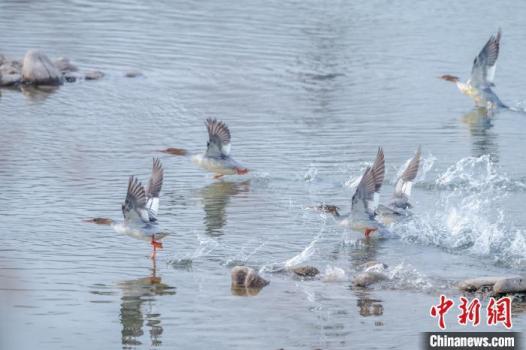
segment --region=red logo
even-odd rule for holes
[[[489,299],[486,309],[487,323],[490,326],[500,324],[504,325],[508,329],[512,328],[511,307],[511,298],[507,297],[500,298],[498,300],[493,297]],[[479,299],[475,298],[470,301],[464,297],[460,297],[460,304],[458,307],[460,313],[457,318],[459,324],[464,326],[470,323],[474,326],[478,326],[481,320],[480,315],[481,303]],[[438,318],[438,327],[443,330],[446,329],[445,316],[454,305],[454,301],[448,298],[444,295],[441,294],[439,304],[431,306],[430,315],[433,317]]]

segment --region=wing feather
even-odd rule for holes
[[[149,182],[148,188],[146,192],[147,201],[146,204],[146,209],[147,209],[150,221],[156,221],[156,217],[159,209],[159,198],[162,187],[163,182],[164,172],[161,162],[159,158],[154,158],[153,161],[152,173]]]
[[[228,156],[230,153],[230,148],[231,137],[230,130],[224,122],[208,118],[205,122],[209,136],[206,155],[210,157],[216,157],[216,158]]]
[[[370,166],[365,171],[359,184],[352,198],[352,204],[351,209],[353,213],[360,214],[371,214],[375,211],[371,207],[373,206],[375,189],[376,185],[374,175]]]
[[[146,205],[146,194],[144,188],[135,176],[130,176],[128,183],[128,188],[126,198],[122,208],[123,215],[126,221],[138,221],[149,222],[149,217],[145,207]]]
[[[474,60],[471,76],[470,83],[475,86],[484,85],[492,85],[493,83],[496,67],[496,62],[498,58],[500,48],[501,30],[499,29],[496,35],[492,35],[478,55]]]

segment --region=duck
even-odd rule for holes
[[[500,28],[497,33],[491,36],[474,60],[470,79],[466,83],[461,82],[459,77],[453,75],[447,74],[440,76],[439,78],[456,84],[457,88],[464,94],[472,98],[476,107],[481,107],[491,111],[501,108],[512,109],[503,103],[493,90],[495,86],[494,81],[496,66],[500,48],[500,42],[502,34]]]
[[[152,247],[151,259],[155,259],[157,250],[163,248],[161,240],[169,234],[162,232],[157,218],[159,207],[159,198],[163,183],[164,172],[160,158],[153,158],[152,172],[146,189],[137,178],[133,175],[129,177],[126,197],[124,202],[121,207],[124,220],[120,221],[100,217],[86,220],[84,221],[101,225],[109,225],[118,233],[127,235],[150,243]]]
[[[347,214],[340,214],[339,207],[332,205],[323,205],[318,208],[333,215],[337,221],[339,225],[364,234],[365,238],[369,238],[374,233],[385,229],[384,225],[375,219],[377,206],[379,202],[380,192],[385,176],[385,159],[383,149],[379,147],[374,163],[366,168],[356,189],[352,197],[351,204],[351,211]]]
[[[411,195],[412,187],[417,176],[421,160],[421,148],[419,145],[413,157],[410,159],[402,173],[398,178],[396,182],[394,191],[390,200],[387,205],[380,204],[376,210],[376,215],[378,215],[383,223],[391,222],[398,217],[411,215],[410,209],[414,207],[409,200]]]
[[[231,135],[229,127],[223,122],[216,119],[208,118],[205,122],[209,137],[207,143],[207,147],[205,151],[197,154],[191,155],[192,162],[202,169],[209,172],[214,173],[214,179],[219,179],[226,175],[244,175],[248,173],[249,169],[238,162],[230,155],[231,151]],[[174,155],[183,156],[190,155],[186,149],[174,148],[168,148],[162,151],[162,152]]]

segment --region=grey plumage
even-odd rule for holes
[[[209,135],[209,139],[207,145],[206,157],[215,158],[225,158],[229,155],[230,151],[230,147],[231,137],[230,131],[226,124],[218,120],[209,118],[206,121],[207,130]]]
[[[494,74],[495,74],[496,63],[499,54],[501,34],[501,30],[499,29],[496,35],[492,35],[478,55],[474,60],[470,81],[471,85],[476,86],[493,85]]]
[[[124,203],[122,206],[122,211],[126,222],[131,223],[152,223],[157,221],[156,217],[159,205],[159,197],[162,186],[164,172],[160,161],[158,158],[154,158],[153,162],[152,173],[149,182],[148,190],[147,191],[135,176],[130,176],[128,186],[126,198]]]

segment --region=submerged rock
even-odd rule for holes
[[[60,85],[62,82],[62,75],[58,69],[45,54],[37,50],[32,49],[27,52],[24,58],[22,66],[22,79],[24,83],[28,83],[34,85]]]
[[[300,277],[314,277],[320,273],[320,272],[316,267],[310,266],[300,266],[302,267],[297,267],[290,270]]]
[[[249,267],[243,266],[235,266],[231,271],[232,289],[241,288],[253,288],[260,289],[269,284],[269,282],[263,278],[253,269]]]
[[[465,291],[472,292],[492,289],[496,283],[502,280],[507,279],[512,279],[518,277],[516,276],[505,277],[501,276],[484,276],[486,277],[481,277],[470,279],[462,281],[458,284],[459,289]]]
[[[102,72],[97,70],[91,70],[86,72],[85,71],[84,78],[87,80],[98,80],[104,77],[106,75]]]
[[[366,287],[377,282],[382,281],[388,279],[388,276],[383,273],[374,271],[365,271],[355,276],[352,282],[354,286],[361,287]]]
[[[130,78],[140,77],[143,76],[142,72],[138,70],[132,69],[133,70],[129,70],[125,73],[125,77]]]
[[[7,59],[2,55],[0,55],[0,86],[7,86],[16,85],[20,83],[22,79],[21,73],[21,69],[20,65],[18,61],[11,61]]]
[[[493,286],[493,293],[496,294],[519,293],[526,293],[526,278],[520,277],[514,277],[510,278],[503,278],[497,281]]]

